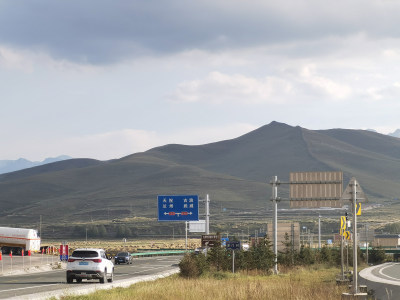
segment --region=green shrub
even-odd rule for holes
[[[227,251],[225,247],[221,247],[221,245],[217,245],[213,247],[208,249],[207,256],[207,260],[210,266],[214,268],[218,271],[223,271],[230,270],[232,264],[231,259],[231,251]]]
[[[249,253],[246,257],[248,261],[247,262],[247,269],[254,270],[260,270],[268,274],[270,273],[275,263],[275,255],[271,248],[271,243],[266,235],[262,242],[255,246],[250,248]]]
[[[368,259],[370,263],[376,264],[380,264],[386,261],[386,254],[383,248],[379,247],[373,247],[371,251],[369,253],[369,257]]]
[[[298,258],[298,262],[303,265],[310,265],[315,263],[315,255],[311,249],[307,247],[303,247],[305,246],[303,244],[300,249],[300,252]]]
[[[208,265],[204,255],[200,254],[197,255],[193,253],[191,254],[186,254],[180,262],[179,265],[180,271],[180,275],[183,277],[190,278],[194,278],[198,277],[204,273],[208,268]]]

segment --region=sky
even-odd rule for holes
[[[212,0],[193,1],[175,0],[57,0],[0,0],[0,160],[28,159],[35,160],[64,155],[105,160],[117,158],[170,143],[197,145],[234,138],[275,121],[311,129],[373,129],[384,134],[393,132],[400,127],[400,2],[395,0],[322,1],[318,0]]]

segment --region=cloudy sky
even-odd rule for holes
[[[0,0],[0,160],[23,158],[39,160],[64,154],[74,157],[88,157],[104,160],[121,157],[167,143],[202,144],[236,137],[274,121],[311,129],[345,128],[352,129],[374,129],[381,133],[390,133],[400,127],[400,2],[396,0],[362,0],[340,1],[300,0],[208,0],[196,1],[174,0],[84,0]]]

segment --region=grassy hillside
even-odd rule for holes
[[[345,176],[345,184],[347,184],[349,178],[353,176],[357,178],[366,193],[372,198],[389,199],[398,198],[400,194],[398,183],[400,182],[400,139],[384,136],[373,132],[350,130],[335,130],[314,132],[307,130],[303,130],[304,136],[309,146],[310,152],[316,159],[323,161],[332,168],[343,171]]]
[[[103,162],[85,159],[73,159],[7,174],[0,175],[0,225],[34,222],[42,214],[51,222],[67,222],[85,219],[108,220],[122,218],[132,215],[155,218],[157,213],[156,198],[158,194],[198,194],[202,197],[210,193],[212,209],[228,208],[243,211],[257,211],[270,205],[271,189],[269,183],[272,176],[277,175],[282,181],[287,181],[291,171],[344,171],[345,186],[350,178],[355,175],[372,202],[394,201],[398,196],[398,184],[400,180],[400,139],[365,131],[338,129],[314,131],[274,122],[235,139],[197,146],[169,145],[158,147],[142,153],[137,153],[120,159]],[[279,189],[280,196],[287,197],[287,186],[282,185]]]
[[[33,219],[37,220],[39,215],[44,215],[55,220],[64,221],[73,220],[77,221],[90,216],[95,219],[110,219],[124,217],[134,212],[137,216],[157,217],[156,197],[160,194],[198,194],[204,197],[208,193],[215,199],[222,199],[237,208],[245,208],[247,202],[262,201],[266,183],[252,182],[229,176],[209,172],[196,167],[175,164],[160,159],[144,157],[139,155],[128,162],[120,160],[84,168],[45,173],[19,179],[7,180],[0,183],[0,191],[1,199],[6,199],[10,201],[2,201],[3,210],[0,216],[1,223],[14,223],[22,219],[27,222]]]
[[[301,171],[305,170],[324,171],[332,169],[322,161],[317,160],[310,155],[307,145],[303,138],[301,127],[294,127],[274,122],[235,139],[199,146],[168,145],[150,150],[145,154],[157,157],[168,159],[180,164],[186,164],[195,165],[201,168],[215,172],[226,174],[249,180],[254,180],[262,182],[269,181],[273,175],[277,175],[282,178],[288,178],[289,171]]]

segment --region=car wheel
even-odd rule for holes
[[[115,271],[112,271],[110,277],[106,280],[110,283],[113,282],[114,272]]]
[[[76,281],[77,283],[81,283],[82,282],[82,278],[77,278]]]
[[[69,276],[67,276],[66,280],[67,278],[67,283],[69,284],[73,283],[73,277]]]
[[[107,272],[107,269],[105,269],[103,274],[101,278],[99,280],[100,283],[103,284],[105,283],[106,278],[107,274],[106,276]]]

